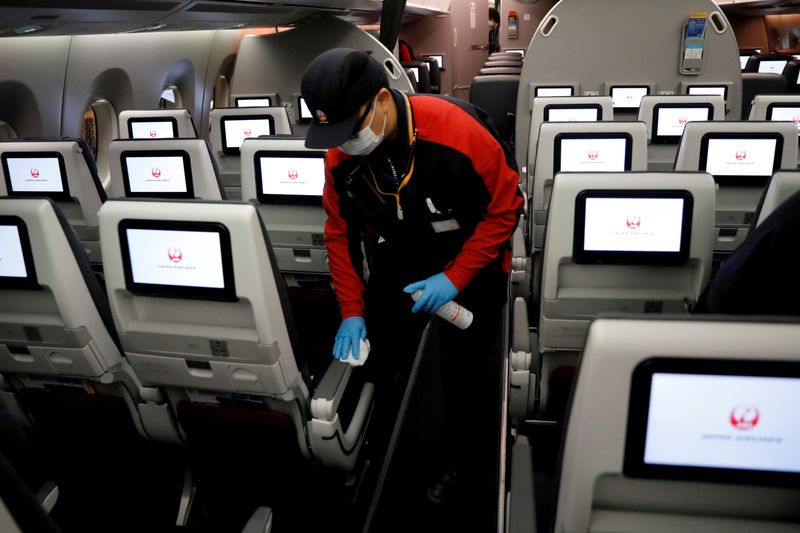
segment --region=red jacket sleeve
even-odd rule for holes
[[[333,149],[328,151],[326,158],[326,182],[323,194],[323,205],[328,217],[325,226],[325,242],[328,253],[330,271],[340,309],[342,319],[359,316],[364,317],[364,282],[354,266],[353,261],[364,261],[360,251],[360,243],[351,243],[352,234],[348,230],[348,224],[341,214],[339,197],[334,182],[334,178],[331,169],[341,158],[338,149]]]

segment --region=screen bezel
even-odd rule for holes
[[[296,100],[297,110],[297,120],[298,124],[306,124],[311,122],[312,118],[311,116],[307,117],[307,118],[302,116],[302,108],[301,101],[304,100],[302,96],[297,96]],[[308,106],[307,101],[305,106]],[[309,107],[309,111],[311,111],[310,109]]]
[[[549,122],[550,109],[595,109],[597,112],[597,120],[598,122],[603,120],[603,113],[602,106],[598,103],[585,103],[581,104],[546,104],[543,113],[543,119],[545,122]]]
[[[662,144],[677,144],[680,142],[682,135],[675,136],[669,135],[658,135],[659,113],[660,109],[674,109],[697,108],[704,108],[708,110],[708,117],[706,122],[713,120],[714,112],[714,106],[710,103],[696,102],[698,103],[656,103],[653,108],[652,122],[651,143]]]
[[[599,132],[595,133],[582,132],[578,133],[558,133],[554,139],[553,174],[561,172],[561,141],[575,139],[626,139],[625,162],[625,167],[623,171],[630,171],[632,164],[633,140],[631,134],[626,132]],[[567,171],[571,173],[576,171]],[[621,171],[612,171],[616,173]]]
[[[2,164],[6,186],[7,193],[9,197],[35,197],[40,198],[44,197],[49,198],[55,201],[71,201],[65,162],[62,154],[57,152],[40,151],[42,152],[4,152],[0,157]],[[13,191],[8,163],[8,159],[33,159],[36,158],[57,158],[61,177],[62,192],[42,191]]]
[[[559,97],[568,97],[575,96],[575,87],[566,85],[541,85],[535,87],[534,92],[534,97],[540,98]],[[569,95],[545,96],[541,96],[539,93],[540,89],[569,89],[570,93]]]
[[[614,92],[615,90],[624,89],[645,89],[646,91],[643,96],[649,96],[651,92],[651,89],[649,85],[615,85],[610,87],[609,91],[609,95],[612,99],[612,104],[614,112],[627,113],[633,113],[638,112],[641,106],[641,100],[639,105],[635,107],[621,107],[613,106]]]
[[[122,172],[125,197],[136,198],[195,199],[190,155],[186,151],[180,150],[149,150],[145,151],[131,150],[127,150],[120,153],[120,163]],[[161,192],[157,193],[141,192],[135,192],[131,191],[130,182],[126,160],[129,158],[146,158],[148,157],[181,157],[183,161],[186,184],[186,192]]]
[[[272,107],[272,97],[268,95],[262,96],[247,96],[235,97],[234,104],[236,108],[268,107]],[[262,106],[240,106],[239,103],[242,102],[258,100],[263,100],[265,99],[269,100],[269,104]]]
[[[794,108],[800,110],[800,100],[796,103],[785,103],[775,102],[768,104],[766,115],[766,120],[773,121],[772,116],[774,108],[781,109]],[[800,142],[800,128],[798,128],[798,142]]]
[[[232,115],[226,115],[220,118],[220,130],[222,145],[222,152],[227,155],[240,155],[240,147],[227,147],[226,123],[230,121],[257,120],[262,120],[266,119],[270,125],[271,135],[276,135],[275,121],[274,116],[268,114],[236,115],[230,114]]]
[[[576,196],[573,241],[573,259],[576,264],[652,265],[659,266],[675,266],[684,264],[689,260],[691,240],[693,207],[693,196],[689,191],[683,190],[583,190]],[[586,202],[587,198],[609,198],[680,199],[684,200],[680,247],[678,252],[657,252],[647,251],[643,252],[621,251],[590,251],[584,250],[584,238]]]
[[[715,94],[692,94],[690,89],[697,88],[705,88],[714,89],[723,88],[723,100],[727,101],[728,96],[728,92],[729,86],[721,84],[693,84],[691,85],[687,85],[686,90],[686,95],[691,96],[719,96]]]
[[[774,173],[780,168],[784,140],[782,134],[771,132],[743,133],[719,133],[709,132],[704,134],[701,139],[698,166],[698,171],[706,171],[707,163],[708,145],[710,140],[721,139],[777,139],[772,173],[768,176],[749,176],[725,175],[713,176],[716,182],[721,185],[762,186],[766,184]]]
[[[172,127],[173,139],[179,138],[177,120],[173,117],[129,117],[127,123],[128,135],[130,139],[140,140],[151,139],[150,137],[142,138],[144,137],[134,137],[133,130],[133,123],[170,123]],[[154,139],[167,139],[164,137]]]
[[[42,288],[38,283],[33,255],[32,248],[26,224],[20,217],[11,215],[0,215],[0,225],[5,226],[16,226],[19,234],[24,264],[27,275],[25,278],[16,277],[0,276],[0,289],[23,290],[41,290]]]
[[[777,74],[782,75],[783,70],[785,70],[786,66],[788,65],[789,59],[780,59],[764,58],[760,58],[756,67],[756,73],[773,73]],[[780,72],[776,72],[768,71],[763,72],[759,69],[761,69],[761,64],[765,62],[784,62],[783,68]]]
[[[200,300],[225,301],[233,302],[238,301],[234,276],[232,251],[230,234],[226,226],[220,223],[210,222],[156,220],[124,219],[118,223],[118,232],[126,289],[134,295]],[[130,253],[126,231],[129,229],[208,232],[214,232],[219,233],[222,263],[224,287],[220,289],[214,288],[173,286],[156,284],[138,283],[133,281]]]
[[[800,378],[800,363],[787,361],[753,361],[714,359],[688,359],[657,356],[643,361],[632,371],[623,467],[624,476],[637,478],[664,479],[756,485],[800,486],[800,474],[770,471],[648,464],[644,462],[644,454],[653,374],[660,373],[686,374],[691,375],[702,374],[730,376],[779,377]]]
[[[276,150],[260,150],[255,152],[254,157],[254,162],[256,185],[256,194],[258,201],[264,204],[303,205],[322,206],[322,195],[317,196],[297,195],[265,194],[263,190],[260,158],[266,157],[310,158],[308,159],[319,158],[323,160],[323,168],[325,164],[325,156],[326,152],[306,151]]]

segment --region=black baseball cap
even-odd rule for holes
[[[349,48],[334,48],[323,53],[313,60],[305,71],[301,84],[301,93],[312,115],[312,121],[304,142],[307,148],[330,148],[339,146],[346,141],[355,128],[360,107],[382,87],[389,85],[379,63],[362,51]]]

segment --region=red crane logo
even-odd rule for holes
[[[288,172],[288,177],[290,180],[294,180],[298,178],[299,175],[298,170],[294,169],[289,169]]]
[[[179,263],[183,260],[182,250],[179,248],[168,248],[168,259],[174,263]]]
[[[735,155],[736,159],[736,160],[741,161],[745,160],[747,156],[747,152],[744,150],[737,150]]]
[[[587,155],[589,160],[594,161],[598,158],[599,155],[597,150],[589,150]]]
[[[153,138],[157,137],[157,131],[155,130],[151,130],[149,131],[149,135],[152,139]]]
[[[244,135],[249,137],[252,133],[252,130],[248,128],[246,129],[243,130]]]
[[[32,168],[30,171],[31,176],[34,178],[39,178],[40,174],[40,172],[38,168]]]
[[[754,405],[738,405],[730,412],[730,422],[733,427],[739,430],[745,431],[753,429],[759,422],[760,418],[759,410]]]
[[[626,224],[628,228],[634,230],[639,228],[641,223],[641,218],[637,215],[631,215],[626,218]]]
[[[154,178],[160,178],[161,174],[161,169],[156,167],[151,169],[151,173]]]

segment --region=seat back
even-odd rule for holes
[[[438,94],[441,92],[441,74],[439,66],[437,60],[431,57],[424,57],[419,60],[427,63],[430,77],[431,89],[431,93]]]
[[[411,70],[413,79],[416,83],[419,92],[424,93],[431,93],[431,79],[428,67],[428,63],[424,61],[407,61],[400,64],[405,68]]]
[[[324,245],[324,225],[327,217],[322,206],[322,192],[325,182],[324,151],[305,149],[304,138],[247,139],[242,146],[242,199],[254,203],[265,223],[280,272],[328,273],[327,251]]]
[[[670,468],[661,465],[695,464],[730,468],[738,458],[743,466],[756,464],[778,469],[780,461],[797,457],[787,449],[788,438],[777,444],[775,437],[793,432],[783,423],[796,415],[797,404],[784,402],[797,386],[797,373],[792,381],[762,376],[789,376],[780,371],[782,364],[798,365],[799,324],[734,320],[611,318],[594,320],[590,328],[573,397],[563,452],[554,531],[590,531],[596,523],[605,531],[727,531],[791,531],[797,528],[800,493],[797,483],[781,486],[770,480],[747,484],[747,471],[714,473],[696,468]],[[762,418],[756,425],[748,414],[742,414],[749,405],[756,405]],[[740,482],[719,482],[725,475]]]
[[[769,177],[778,169],[796,169],[798,148],[796,126],[791,122],[721,121],[717,122],[695,122],[687,124],[676,157],[675,169],[681,171],[707,170],[715,176],[718,185],[715,221],[715,252],[731,252],[746,238],[755,211]],[[771,149],[778,145],[782,145],[773,163]],[[760,153],[767,154],[762,160],[754,159]]]
[[[547,97],[533,97],[531,119],[526,166],[530,169],[528,174],[532,177],[534,167],[540,127],[543,122],[579,122],[592,121],[593,116],[598,120],[613,121],[612,99],[608,96],[586,97],[571,96],[559,97]],[[575,109],[574,113],[568,112]]]
[[[484,67],[480,69],[478,73],[480,76],[499,75],[521,75],[522,70],[521,66],[505,66],[501,67]]]
[[[796,171],[779,171],[774,174],[770,180],[753,219],[755,228],[762,223],[766,218],[786,200],[800,190],[800,172]]]
[[[197,132],[190,113],[187,109],[162,109],[157,110],[127,110],[119,113],[119,139],[153,139],[176,138],[198,138]]]
[[[708,281],[711,267],[714,196],[714,182],[710,175],[703,173],[667,173],[634,172],[630,173],[560,173],[555,178],[549,212],[543,262],[539,337],[540,351],[580,349],[591,318],[603,312],[665,313],[686,311],[688,302],[695,302]]]
[[[647,125],[648,153],[648,169],[660,171],[672,170],[678,145],[685,125],[688,121],[724,120],[725,114],[725,103],[722,96],[646,96],[642,98],[638,119]]]
[[[529,215],[529,233],[532,237],[534,249],[542,249],[544,242],[544,234],[554,175],[559,171],[580,171],[606,167],[610,171],[624,170],[623,164],[628,165],[628,170],[642,171],[647,169],[647,159],[646,128],[643,122],[618,122],[604,121],[567,123],[545,122],[541,124],[534,168],[528,167],[527,193],[532,199],[531,205],[533,213]]]
[[[238,108],[243,107],[249,108],[256,107],[272,107],[280,105],[280,96],[276,93],[263,93],[253,94],[250,93],[246,94],[236,94],[230,95],[230,106]]]
[[[519,83],[519,75],[499,75],[495,76],[478,76],[473,79],[470,86],[469,102],[487,112],[491,118],[493,124],[502,139],[511,146],[515,127],[515,105]]]
[[[210,200],[220,200],[226,198],[219,176],[218,168],[207,142],[201,139],[112,140],[109,149],[111,182],[110,193],[111,198],[138,197],[161,198],[196,198]]]
[[[800,70],[800,61],[794,59],[788,63],[783,72],[782,75],[785,79],[787,86],[787,92],[792,93],[796,93],[800,92]]]
[[[5,179],[0,182],[0,196],[26,197],[35,196],[46,196],[55,201],[84,244],[91,262],[101,264],[97,214],[100,207],[106,199],[106,192],[97,172],[96,165],[88,145],[81,139],[66,139],[57,141],[13,141],[0,143],[0,154]]]
[[[503,67],[522,67],[522,60],[510,59],[491,59],[486,61],[483,65],[484,68]]]
[[[745,67],[745,73],[775,74],[781,75],[789,61],[794,59],[792,55],[776,54],[766,54],[756,53],[750,57]]]
[[[786,79],[779,74],[773,74],[769,73],[765,74],[749,72],[742,73],[742,120],[747,119],[750,113],[752,102],[757,95],[764,94],[783,94],[787,92],[787,88]]]
[[[756,95],[753,100],[748,119],[752,121],[789,121],[794,122],[800,129],[800,94],[793,94],[791,95]]]
[[[219,169],[220,177],[228,199],[237,200],[241,198],[240,165],[240,149],[243,139],[249,137],[256,137],[264,134],[277,135],[291,135],[292,131],[287,110],[283,107],[268,107],[264,108],[221,108],[212,110],[209,118],[211,125],[211,144]]]

